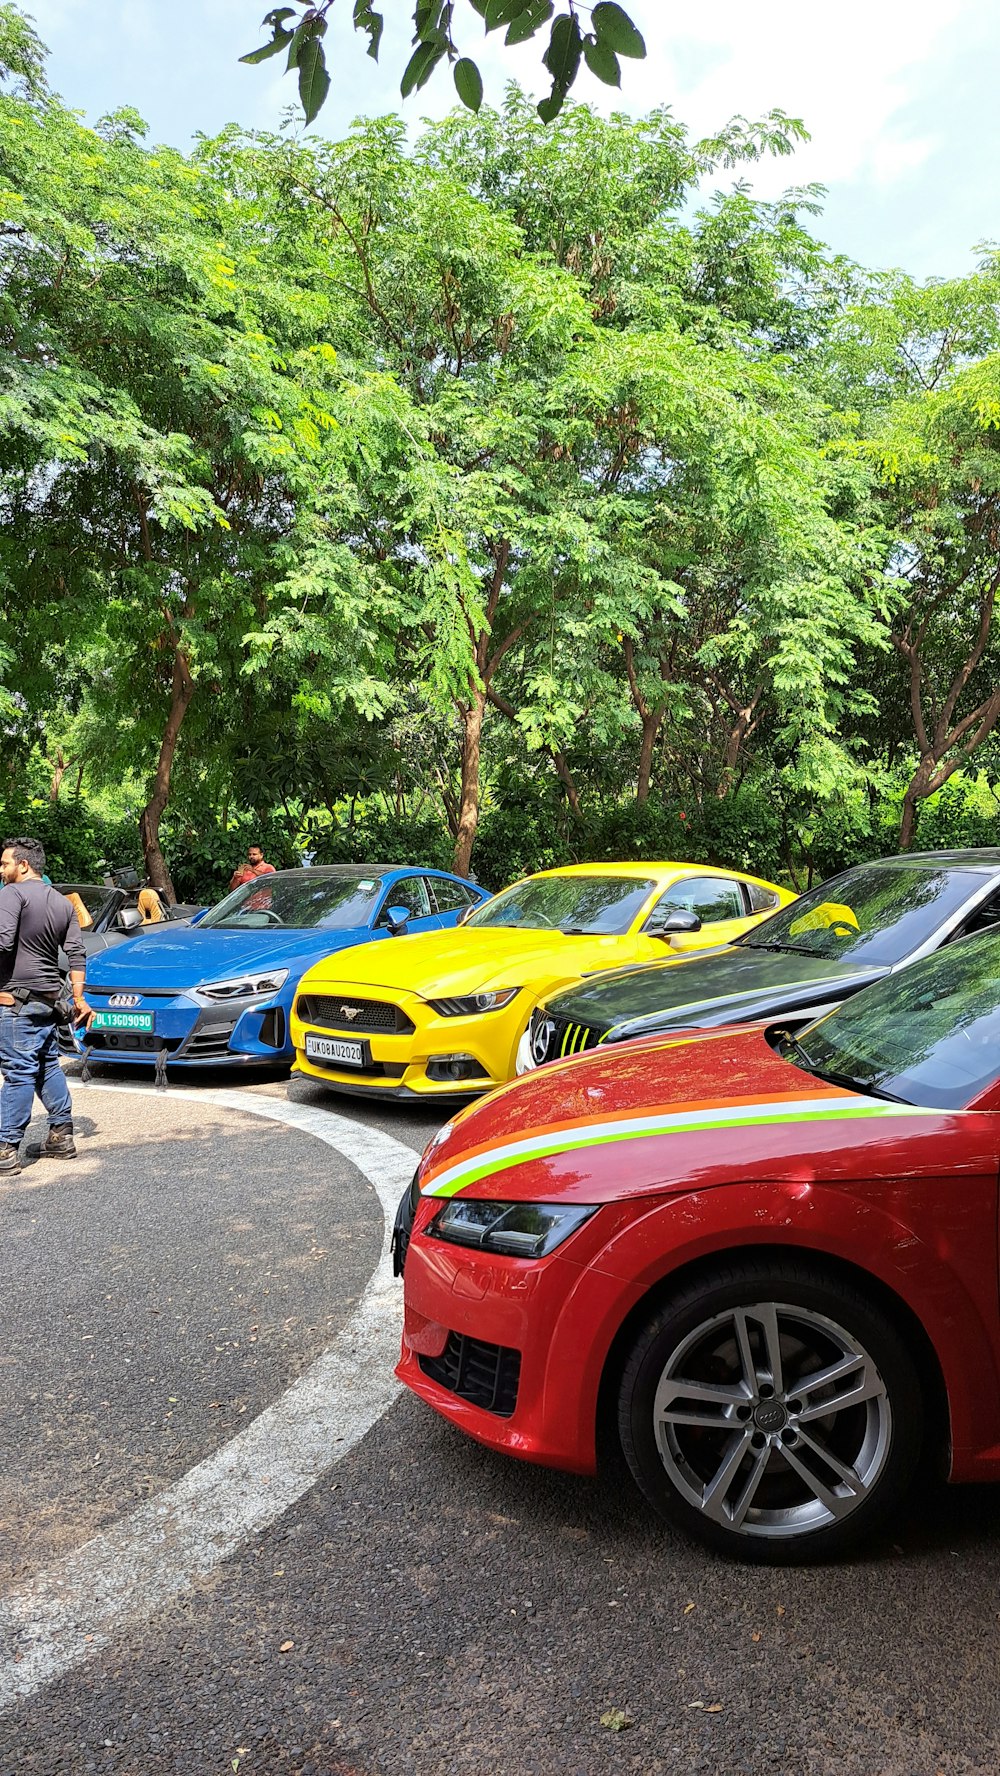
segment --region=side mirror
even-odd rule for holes
[[[486,903],[473,903],[466,907],[461,913],[456,923],[458,927],[467,923],[471,916],[477,909],[478,905]]]
[[[189,922],[192,925],[199,923],[206,915],[209,909],[208,907],[202,907],[191,915]]]
[[[646,925],[646,936],[666,939],[673,935],[693,935],[701,930],[702,923],[699,917],[692,912],[682,909],[665,909],[659,918],[654,914]]]
[[[401,935],[405,933],[410,914],[408,909],[402,906],[394,905],[387,908],[384,915],[384,921],[391,935]]]
[[[119,930],[131,931],[142,926],[142,917],[137,908],[125,907],[116,915],[115,924]]]

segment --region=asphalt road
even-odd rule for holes
[[[554,1776],[731,1776],[994,1776],[1000,1766],[1000,1490],[969,1489],[926,1496],[887,1542],[853,1563],[819,1571],[759,1572],[712,1559],[662,1528],[620,1474],[586,1481],[519,1466],[474,1447],[408,1396],[398,1394],[364,1436],[262,1529],[123,1631],[0,1714],[0,1776],[95,1772],[126,1776],[437,1776],[437,1772]],[[0,1190],[0,1287],[2,1291],[0,1533],[3,1590],[10,1593],[177,1489],[183,1475],[206,1469],[244,1425],[261,1421],[352,1327],[383,1241],[379,1201],[360,1166],[373,1130],[418,1150],[438,1121],[331,1098],[308,1084],[245,1086],[245,1095],[334,1110],[359,1131],[343,1157],[313,1135],[208,1101],[86,1089],[76,1095],[83,1157],[72,1167],[39,1162]],[[3,1648],[9,1676],[22,1649],[16,1635]],[[600,1724],[614,1708],[630,1723],[617,1733]]]

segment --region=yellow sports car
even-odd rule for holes
[[[517,882],[465,916],[459,928],[342,950],[313,966],[302,978],[290,1018],[297,1070],[345,1091],[380,1097],[429,1100],[479,1094],[514,1077],[517,1045],[538,1000],[590,973],[664,958],[665,950],[690,951],[728,943],[796,896],[786,890],[740,873],[684,863],[586,863],[544,872]],[[406,920],[401,908],[397,931]]]

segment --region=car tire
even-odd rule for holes
[[[618,1399],[618,1432],[629,1469],[657,1512],[693,1537],[743,1562],[782,1565],[833,1559],[872,1535],[896,1510],[912,1482],[924,1439],[924,1401],[916,1368],[893,1321],[849,1282],[833,1277],[813,1262],[791,1259],[733,1261],[691,1280],[649,1316],[625,1361]]]

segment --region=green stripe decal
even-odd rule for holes
[[[722,1111],[716,1116],[676,1114],[653,1124],[644,1119],[641,1127],[631,1123],[574,1129],[522,1140],[446,1169],[436,1180],[423,1187],[422,1195],[449,1198],[486,1177],[532,1161],[588,1148],[670,1135],[759,1127],[936,1115],[940,1113],[924,1107],[857,1101],[806,1106],[801,1103],[783,1109],[779,1106],[748,1106],[743,1114]]]

